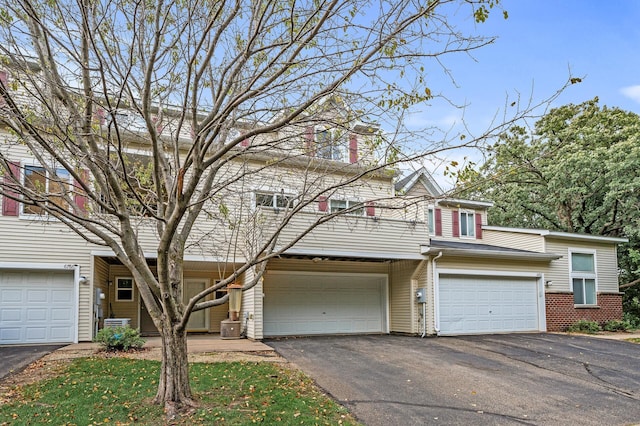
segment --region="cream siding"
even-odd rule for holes
[[[452,257],[445,255],[437,261],[437,269],[444,269],[469,270],[475,270],[504,272],[536,272],[543,273],[547,270],[546,261],[534,262],[531,260],[516,260],[498,259],[476,258]]]
[[[540,235],[505,231],[483,230],[483,242],[487,244],[497,246],[537,252],[544,252],[544,238]]]
[[[415,315],[416,307],[411,277],[420,263],[419,261],[397,261],[390,264],[390,288],[389,292],[390,332],[412,333],[416,333]]]
[[[241,319],[244,323],[246,336],[251,339],[260,340],[263,338],[263,329],[262,325],[263,319],[263,279],[260,279],[254,287],[243,292],[241,311],[243,312]],[[254,270],[250,269],[244,274],[244,283],[249,283],[255,276]],[[245,313],[249,318],[244,318]]]
[[[570,241],[563,239],[555,239],[552,237],[546,237],[546,251],[550,253],[555,253],[564,256],[560,259],[552,262],[551,266],[545,277],[546,280],[552,281],[552,285],[546,290],[549,292],[566,292],[571,291],[569,255],[569,250],[585,250],[588,252],[595,250],[596,254],[597,290],[598,293],[616,293],[619,291],[618,280],[616,246],[610,243],[602,243],[578,241]]]

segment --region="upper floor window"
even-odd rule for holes
[[[24,166],[23,181],[25,188],[36,194],[40,194],[47,199],[44,204],[48,207],[52,207],[55,205],[64,210],[69,210],[69,203],[65,200],[65,196],[69,196],[71,190],[72,180],[70,173],[66,170],[62,168],[48,169],[42,166],[30,165]],[[46,213],[44,206],[26,204],[22,204],[21,213],[25,215],[45,215]]]
[[[330,212],[335,213],[346,210],[350,209],[346,214],[358,216],[364,216],[364,206],[362,202],[352,200],[332,199],[330,201]]]
[[[460,211],[460,237],[475,237],[475,213],[467,211]]]
[[[255,207],[270,207],[276,209],[291,207],[293,204],[295,198],[293,195],[280,192],[263,192],[255,192]]]
[[[577,305],[597,305],[596,284],[595,253],[579,252],[570,252],[570,265],[571,283],[574,295],[574,303]]]
[[[427,219],[428,229],[429,235],[435,235],[435,211],[434,207],[430,206],[427,211]]]
[[[321,126],[311,126],[307,128],[305,138],[307,155],[313,156],[320,158],[348,163],[356,163],[358,160],[358,140],[357,135],[340,128],[332,128]]]

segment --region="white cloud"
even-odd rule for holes
[[[631,86],[625,87],[620,89],[620,92],[625,96],[635,101],[636,102],[640,103],[640,85],[633,85],[635,86]]]

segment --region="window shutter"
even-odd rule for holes
[[[365,202],[365,208],[366,216],[373,217],[375,216],[375,203],[371,202],[367,202],[366,204]]]
[[[8,76],[6,72],[4,71],[0,71],[0,81],[5,88],[5,90],[8,86]],[[1,97],[0,95],[0,106],[2,106],[6,104],[4,97]]]
[[[435,224],[435,232],[436,236],[442,236],[442,212],[440,208],[436,208],[434,211],[435,215],[435,220],[434,218]]]
[[[249,139],[246,138],[242,140],[240,144],[241,146],[241,147],[245,148],[249,146],[250,144],[250,143]]]
[[[475,216],[475,231],[476,239],[481,239],[482,237],[482,217],[480,213],[475,213],[474,218]]]
[[[460,226],[459,221],[459,211],[457,210],[453,210],[452,213],[452,233],[453,237],[459,237]]]
[[[322,212],[326,212],[328,208],[327,196],[319,196],[318,199],[318,210]]]
[[[356,134],[350,134],[349,139],[349,159],[350,163],[356,163],[358,160],[358,139]]]
[[[87,199],[86,194],[80,184],[76,182],[74,185],[74,202],[79,209],[84,213],[86,213],[86,207]],[[86,169],[80,171],[81,180],[85,183],[87,182],[88,172]]]
[[[154,116],[152,120],[154,122],[156,130],[159,133],[157,134],[162,134],[164,129],[163,123],[162,122],[161,117],[157,116]]]
[[[305,146],[306,154],[309,156],[315,156],[315,152],[314,139],[315,130],[313,126],[308,126],[305,130]]]
[[[2,214],[6,216],[18,216],[19,212],[19,203],[15,200],[6,196],[3,198],[2,209]],[[19,169],[20,165],[16,162],[8,162],[9,169],[9,173],[4,176],[4,180],[5,184],[9,185],[13,184],[11,175],[12,176],[19,180]],[[18,194],[13,191],[7,191],[7,195],[17,196]]]
[[[99,124],[100,125],[104,125],[106,121],[106,112],[103,108],[99,107],[96,107],[93,114],[95,122]]]

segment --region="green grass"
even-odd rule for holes
[[[85,425],[104,424],[164,424],[162,407],[151,405],[150,401],[156,393],[159,362],[115,358],[83,358],[73,361],[59,376],[17,389],[12,402],[0,407],[0,425],[45,424]],[[239,425],[259,423],[267,424],[298,425],[357,424],[344,408],[320,392],[309,378],[299,372],[271,363],[195,363],[190,366],[192,389],[200,405],[195,411],[178,419],[170,424],[220,424]]]
[[[640,338],[628,338],[630,339],[625,339],[625,340],[633,343],[637,343],[640,344]]]

